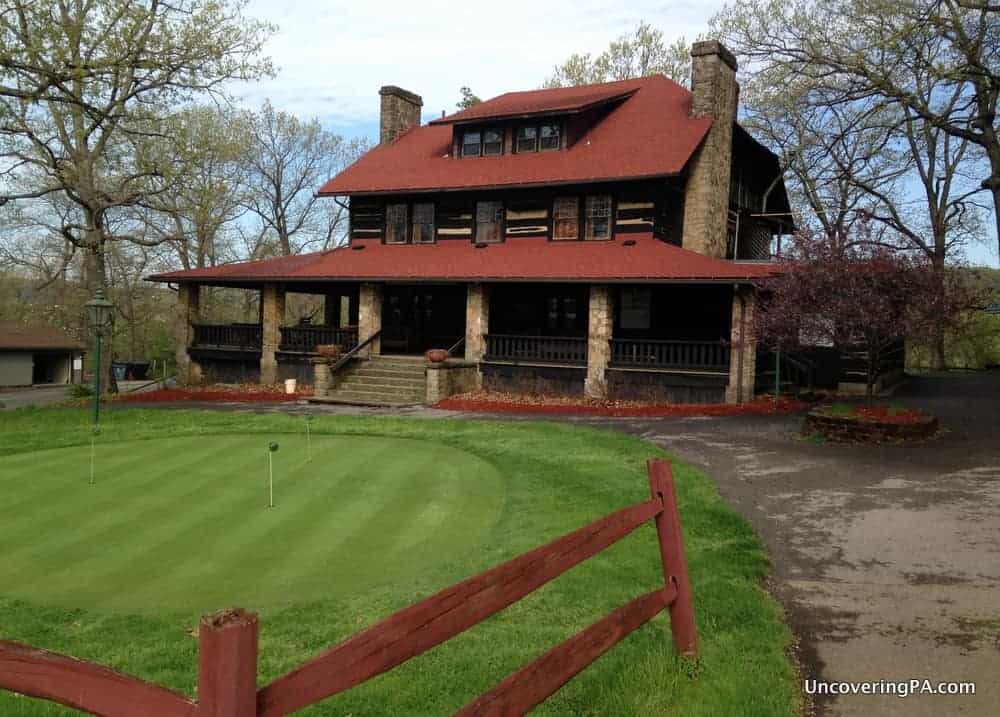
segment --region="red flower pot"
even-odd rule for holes
[[[337,358],[341,355],[341,351],[339,345],[320,345],[316,347],[317,353],[321,356],[327,358]]]
[[[425,356],[427,360],[433,363],[441,363],[449,358],[449,352],[444,349],[437,348],[426,351]]]

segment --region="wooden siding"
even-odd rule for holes
[[[503,230],[504,241],[529,236],[553,237],[553,202],[558,197],[578,197],[580,201],[580,239],[583,240],[585,197],[603,195],[612,196],[613,237],[639,233],[650,233],[662,240],[680,246],[683,214],[683,195],[676,180],[650,181],[556,187],[542,187],[530,190],[450,193],[423,195],[361,198],[351,203],[350,239],[373,239],[384,240],[385,206],[392,203],[407,203],[411,208],[414,204],[434,202],[435,240],[440,241],[461,239],[472,241],[475,236],[475,208],[478,202],[501,201],[504,209]]]

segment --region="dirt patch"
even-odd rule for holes
[[[290,395],[276,386],[263,386],[251,384],[216,384],[211,386],[162,389],[145,392],[120,395],[113,400],[120,402],[153,403],[176,402],[234,402],[257,403],[283,403],[294,402],[312,395],[312,390],[302,390]]]

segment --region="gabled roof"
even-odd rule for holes
[[[321,195],[382,194],[457,189],[476,189],[531,185],[581,183],[679,175],[713,123],[711,117],[690,118],[691,93],[662,74],[649,77],[597,85],[511,93],[494,99],[439,122],[412,128],[390,145],[378,145],[319,189]],[[471,118],[473,111],[495,113],[525,113],[554,112],[558,108],[579,108],[617,100],[621,101],[563,151],[464,158],[451,158],[453,127],[457,117]]]
[[[367,280],[410,281],[638,281],[658,282],[705,281],[745,282],[775,273],[775,264],[743,263],[709,257],[665,243],[648,234],[630,234],[626,238],[609,241],[550,241],[544,237],[520,237],[480,247],[467,240],[442,240],[434,245],[387,245],[374,240],[355,240],[352,245],[323,252],[153,275],[150,280],[163,282],[250,283],[269,281]]]
[[[453,124],[490,119],[500,119],[564,113],[576,113],[628,97],[638,89],[633,86],[622,86],[630,83],[614,82],[609,83],[506,93],[446,117],[434,120],[430,124]]]
[[[81,350],[85,347],[79,342],[67,336],[61,329],[49,327],[33,327],[14,322],[0,322],[0,351],[58,350]]]

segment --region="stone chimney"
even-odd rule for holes
[[[398,87],[389,85],[381,87],[379,93],[381,98],[380,117],[380,144],[385,145],[392,143],[405,132],[412,127],[420,125],[421,117],[422,97]]]
[[[697,253],[722,258],[726,256],[733,126],[736,119],[739,89],[736,79],[737,61],[733,54],[717,41],[695,42],[691,49],[692,63],[691,88],[692,96],[691,117],[710,116],[715,120],[703,142],[691,160],[685,192],[685,203],[682,246]]]

